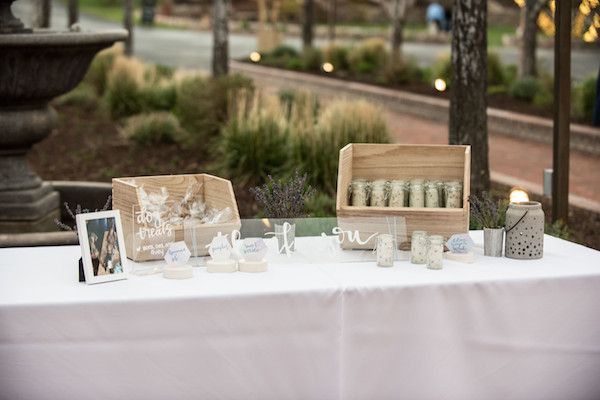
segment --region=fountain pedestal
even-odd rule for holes
[[[55,32],[47,30],[33,30],[24,28],[22,23],[11,14],[10,5],[15,0],[0,0],[0,229],[0,233],[30,232],[56,230],[54,220],[60,217],[59,206],[60,202],[59,195],[48,183],[44,183],[28,164],[26,156],[32,146],[46,137],[56,125],[56,112],[49,104],[50,100],[71,90],[83,79],[91,61],[97,52],[127,37],[126,30],[117,30],[98,32]],[[60,162],[61,154],[54,154],[56,162]]]
[[[46,137],[55,125],[56,121],[56,113],[49,105],[37,108],[0,106],[0,173],[0,233],[29,232],[53,230],[55,224],[53,220],[60,217],[59,206],[60,201],[58,193],[52,189],[51,185],[43,182],[30,167],[26,159],[26,155],[32,144]]]

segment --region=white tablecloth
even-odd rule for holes
[[[397,262],[394,268],[378,268],[372,263],[272,263],[268,272],[260,274],[209,274],[199,268],[191,281],[169,281],[157,275],[89,286],[77,282],[78,247],[56,247],[21,249],[0,249],[0,399],[387,399],[600,399],[600,252],[546,236],[544,260],[522,261],[479,256],[475,265],[446,261],[442,271],[433,271],[405,262]],[[298,249],[311,249],[312,238],[299,238]],[[480,246],[480,232],[471,233]]]

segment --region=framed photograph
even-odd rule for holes
[[[117,280],[126,279],[127,275],[125,265],[127,261],[123,231],[119,210],[79,214],[76,217],[77,227],[82,256],[83,267],[86,283],[91,284]]]

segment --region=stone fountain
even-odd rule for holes
[[[93,58],[97,52],[127,38],[126,30],[114,30],[98,32],[58,31],[31,29],[24,27],[23,23],[12,14],[11,5],[14,0],[0,0],[0,233],[49,231],[57,229],[54,220],[60,217],[59,204],[59,195],[49,183],[43,182],[27,163],[26,156],[32,146],[46,137],[56,125],[56,112],[49,104],[50,100],[71,90],[82,80]],[[61,154],[55,154],[56,162],[60,162]]]

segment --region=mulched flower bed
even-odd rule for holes
[[[185,148],[177,144],[166,144],[147,146],[138,146],[120,136],[117,126],[102,109],[85,110],[72,106],[61,106],[56,108],[59,114],[58,128],[46,139],[34,146],[28,157],[29,161],[36,172],[45,180],[70,180],[110,182],[113,177],[197,173],[205,172],[214,174],[211,156],[207,148]],[[258,212],[252,196],[246,187],[236,187],[233,180],[241,218],[251,218]]]

